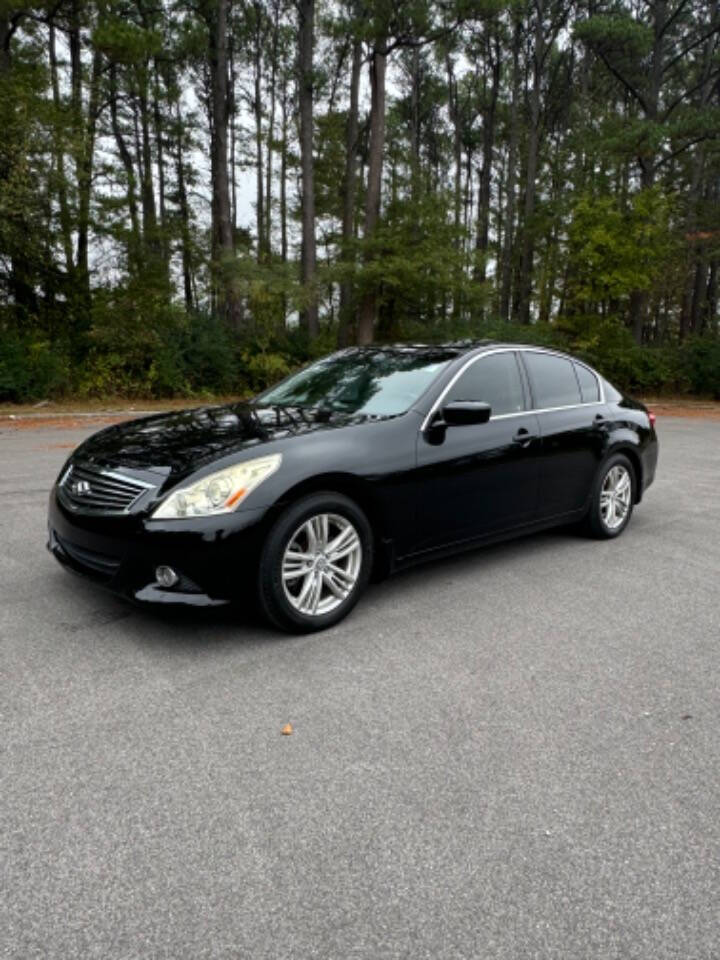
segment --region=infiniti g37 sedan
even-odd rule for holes
[[[48,548],[64,566],[136,601],[214,605],[258,599],[263,612],[282,629],[304,631],[328,627],[343,618],[356,603],[370,579],[425,559],[553,526],[579,522],[596,538],[614,538],[623,532],[655,473],[658,450],[653,415],[641,404],[621,394],[589,366],[569,356],[536,347],[484,342],[445,345],[351,348],[321,359],[248,402],[150,416],[99,431],[73,452],[50,493]]]

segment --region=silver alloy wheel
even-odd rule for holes
[[[321,513],[308,518],[299,526],[290,539],[283,555],[281,571],[285,596],[295,610],[307,616],[320,616],[331,612],[343,603],[352,592],[358,580],[362,564],[362,547],[359,534],[355,527],[346,517],[332,513]]]
[[[603,481],[600,494],[600,510],[603,523],[607,529],[613,531],[618,529],[625,522],[630,508],[632,493],[632,481],[628,470],[623,465],[617,464],[608,471]]]

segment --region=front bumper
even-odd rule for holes
[[[54,488],[50,497],[48,520],[48,549],[65,568],[129,599],[143,603],[213,606],[245,600],[254,590],[266,510],[243,510],[215,517],[155,522],[142,514],[104,517],[73,513],[61,503]],[[156,581],[155,572],[158,565],[170,565],[180,576],[179,582],[172,588],[161,587]]]

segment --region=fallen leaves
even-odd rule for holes
[[[281,735],[288,736],[293,734],[293,728],[292,724],[288,723],[281,728]]]

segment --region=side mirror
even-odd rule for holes
[[[491,408],[488,403],[472,401],[454,401],[445,405],[441,411],[443,420],[448,426],[473,425],[487,423],[491,415]]]

